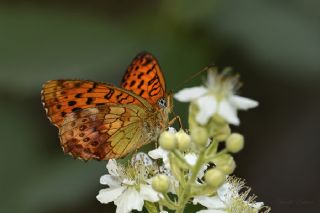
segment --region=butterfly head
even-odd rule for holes
[[[164,112],[168,113],[172,112],[173,104],[173,95],[171,91],[170,92],[166,94],[167,95],[163,97],[158,100],[157,105],[158,103],[158,108],[161,110],[166,111]]]
[[[166,108],[167,106],[167,100],[164,98],[160,98],[158,101],[158,106],[161,108]]]

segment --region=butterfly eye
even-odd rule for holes
[[[158,100],[158,105],[161,107],[159,108],[163,108],[167,107],[167,103],[165,99],[163,98],[162,98]]]

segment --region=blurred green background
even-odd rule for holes
[[[89,1],[79,0],[64,1],[60,0],[0,1],[0,82],[1,152],[0,156],[1,176],[0,212],[48,213],[73,212],[112,212],[113,205],[102,205],[94,198],[103,186],[99,184],[99,177],[106,172],[105,162],[81,162],[64,155],[59,145],[57,129],[49,123],[41,104],[40,93],[42,82],[53,79],[88,79],[118,84],[129,62],[139,51],[148,50],[157,57],[165,74],[168,87],[176,91],[182,88],[200,84],[203,78],[197,77],[186,84],[181,84],[192,75],[208,65],[215,64],[220,67],[231,66],[240,73],[244,86],[241,90],[241,94],[259,101],[259,108],[240,114],[242,125],[233,129],[246,136],[246,148],[235,156],[238,166],[235,174],[245,179],[262,201],[273,207],[273,212],[320,212],[320,165],[319,156],[320,142],[319,138],[320,98],[320,1],[280,0],[259,1],[255,0],[232,1],[228,0],[216,1],[166,0],[160,1],[132,0],[93,0]],[[176,103],[175,111],[185,117],[188,105]]]

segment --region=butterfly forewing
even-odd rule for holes
[[[52,80],[43,85],[42,96],[43,105],[47,112],[47,115],[50,119],[53,124],[59,127],[68,113],[75,112],[79,110],[101,106],[105,105],[106,103],[125,104],[133,104],[138,105],[144,107],[150,107],[149,105],[143,98],[139,97],[135,94],[123,89],[116,87],[112,85],[91,81],[69,80]]]
[[[146,52],[142,52],[135,57],[130,65],[127,70],[122,80],[121,86],[126,89],[133,92],[138,95],[142,97],[148,101],[153,105],[157,104],[158,100],[166,96],[166,87],[164,77],[159,65],[155,57],[150,53]]]

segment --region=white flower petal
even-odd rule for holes
[[[148,154],[149,156],[154,159],[161,159],[162,157],[162,160],[166,169],[170,169],[170,164],[168,154],[168,152],[160,147],[157,147],[159,148],[149,151]]]
[[[201,86],[200,87],[196,87],[186,88],[181,90],[175,94],[174,93],[174,98],[181,102],[188,102],[198,98],[205,94],[207,91],[207,89],[205,87]]]
[[[222,186],[217,189],[217,193],[220,199],[224,202],[228,204],[230,201],[232,197],[232,196],[236,196],[237,195],[233,195],[232,186],[230,183],[227,182],[222,185]]]
[[[206,196],[196,196],[195,198],[194,196],[193,203],[195,204],[199,203],[204,206],[210,209],[221,209],[226,208],[226,206],[224,202],[217,196],[210,197]]]
[[[197,156],[195,153],[187,153],[185,156],[185,161],[186,159],[187,163],[193,166],[194,166],[196,162],[198,157]]]
[[[217,102],[214,96],[204,96],[196,100],[198,101],[196,102],[199,108],[199,111],[196,116],[196,120],[202,125],[205,125],[212,116],[213,116],[217,109]]]
[[[204,175],[206,170],[207,170],[208,166],[208,164],[207,164],[203,166],[202,166],[199,171],[197,177],[198,179],[202,179]]]
[[[108,174],[101,176],[100,181],[101,184],[105,185],[109,185],[111,187],[116,187],[120,186],[121,182],[120,181],[117,177],[112,176]]]
[[[95,197],[102,203],[108,203],[113,201],[117,199],[123,192],[126,188],[127,187],[122,186],[120,187],[114,188],[110,188],[102,189],[100,190],[98,195]]]
[[[231,104],[232,104],[238,109],[245,110],[256,107],[258,106],[258,102],[254,100],[247,98],[235,95],[233,96],[231,96],[230,99]]]
[[[123,194],[114,201],[115,205],[117,206],[116,213],[128,213],[132,211],[134,209],[140,211],[142,211],[142,206],[143,208],[144,203],[143,199],[139,194],[134,188],[127,188],[129,189],[125,190]]]
[[[207,209],[209,210],[202,210],[195,212],[198,213],[227,213],[227,211],[221,210]]]
[[[142,184],[140,186],[140,194],[143,198],[143,199],[151,202],[155,202],[159,201],[159,197],[157,192],[153,190],[153,189],[150,185],[146,185]]]
[[[121,182],[124,184],[132,186],[133,185],[137,183],[133,180],[126,178]]]
[[[228,123],[236,125],[239,125],[240,121],[238,117],[237,118],[237,113],[235,108],[227,101],[226,100],[222,100],[220,103],[218,111],[218,114],[225,119]]]
[[[159,159],[163,158],[167,156],[168,152],[163,149],[160,147],[157,148],[148,152],[148,154],[151,158],[155,159]]]
[[[110,159],[107,164],[106,167],[108,171],[109,174],[113,176],[120,176],[120,174],[118,172],[118,168],[117,163],[115,159]]]

